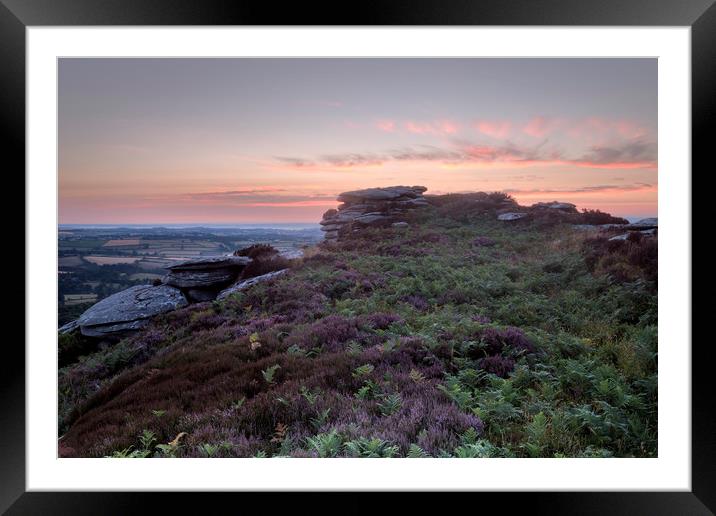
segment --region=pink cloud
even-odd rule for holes
[[[376,127],[380,130],[386,132],[395,132],[396,128],[396,122],[392,120],[386,119],[381,119],[376,122]]]
[[[445,134],[458,134],[460,127],[456,122],[449,120],[442,120],[437,122],[438,129]]]
[[[657,148],[655,142],[629,141],[614,145],[592,146],[580,155],[567,156],[563,150],[557,149],[546,150],[543,145],[529,146],[506,142],[499,144],[486,144],[463,141],[452,141],[449,147],[440,147],[429,145],[423,145],[380,152],[325,155],[315,159],[308,159],[292,157],[276,157],[279,161],[293,168],[323,169],[328,168],[334,169],[380,167],[391,162],[438,162],[448,166],[499,164],[505,164],[511,167],[549,166],[568,166],[584,168],[613,169],[656,169]]]
[[[572,124],[567,133],[573,138],[592,141],[606,141],[618,139],[638,139],[646,136],[647,130],[635,122],[623,119],[617,120],[611,120],[600,117],[588,117]]]
[[[404,123],[405,129],[410,132],[416,134],[433,134],[436,132],[430,123],[408,121]]]
[[[442,119],[431,122],[413,121],[412,120],[404,122],[403,127],[409,132],[415,134],[433,134],[454,135],[458,133],[460,129],[460,125],[455,121],[447,119]]]
[[[512,125],[510,121],[490,121],[484,120],[476,123],[475,126],[481,133],[496,138],[506,138],[510,133]]]
[[[527,124],[522,129],[524,133],[536,138],[542,138],[552,133],[560,124],[559,120],[542,116],[536,116],[529,120]]]

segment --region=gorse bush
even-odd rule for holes
[[[478,457],[655,457],[657,452],[657,237],[615,241],[571,228],[570,224],[613,222],[601,213],[526,208],[531,217],[513,225],[496,220],[497,211],[517,209],[513,200],[501,194],[430,196],[430,207],[411,217],[405,229],[379,228],[330,245],[322,244],[294,264],[290,273],[210,304],[195,305],[155,318],[144,330],[109,347],[96,348],[63,338],[60,353],[68,357],[59,374],[60,455],[86,457]],[[263,267],[280,266],[277,251],[259,244],[239,251]]]

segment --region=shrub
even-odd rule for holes
[[[260,258],[265,259],[269,259],[279,254],[279,251],[271,245],[258,243],[234,252],[234,256],[241,256],[248,257],[252,259]]]
[[[628,224],[628,220],[619,217],[615,217],[599,210],[583,209],[581,213],[581,224],[591,224],[595,225],[608,224]]]
[[[480,368],[488,372],[496,375],[505,379],[514,369],[515,363],[514,359],[508,357],[504,357],[500,355],[493,355],[480,359],[478,363]]]
[[[658,271],[658,241],[657,237],[644,238],[640,233],[634,233],[626,240],[610,241],[607,237],[601,236],[585,240],[582,250],[587,268],[596,275],[609,276],[615,283],[624,283],[642,279],[656,284]]]
[[[58,367],[61,368],[77,361],[79,357],[96,350],[97,346],[97,340],[82,336],[79,331],[66,334],[59,334],[58,339]]]

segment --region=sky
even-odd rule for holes
[[[318,222],[323,212],[337,206],[336,195],[346,190],[390,185],[425,185],[428,193],[506,191],[522,204],[558,200],[629,217],[657,216],[657,59],[453,59],[449,58],[317,59],[115,59],[64,58],[59,61],[58,111],[59,145],[59,220],[61,224]]]

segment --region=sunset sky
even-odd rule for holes
[[[430,193],[506,190],[522,204],[555,200],[574,202],[580,208],[597,208],[620,216],[655,216],[657,212],[657,60],[648,59],[295,59],[60,59],[59,72],[59,217],[62,224],[317,222],[325,210],[336,206],[335,195],[350,189],[396,185],[425,185]]]

